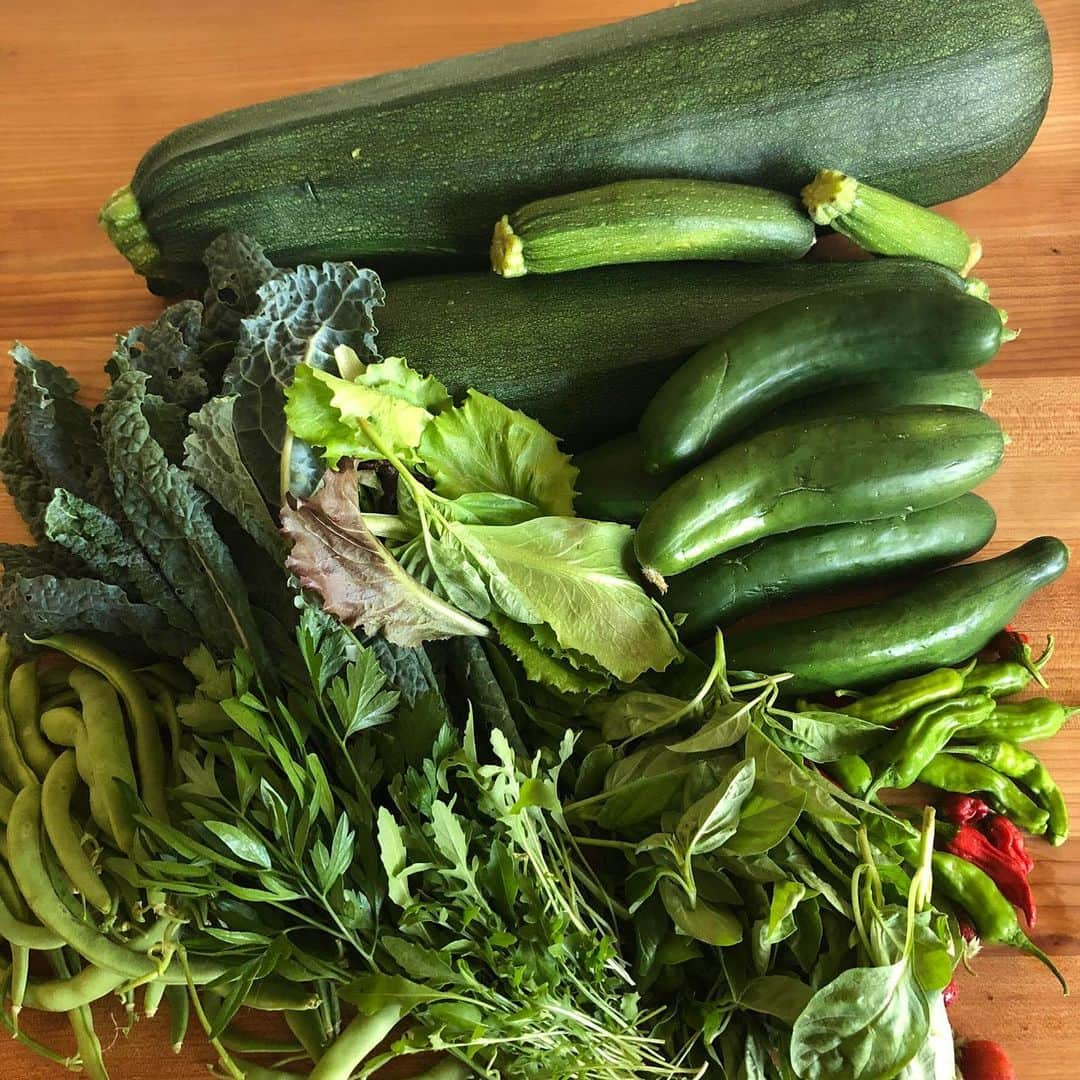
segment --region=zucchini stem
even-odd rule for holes
[[[513,229],[506,214],[496,223],[490,246],[491,265],[494,271],[501,276],[510,278],[524,276],[527,272],[524,255],[524,245]]]
[[[113,192],[99,213],[99,222],[105,229],[110,240],[138,273],[147,277],[154,276],[162,260],[162,254],[142,218],[140,206],[130,186],[126,185]]]

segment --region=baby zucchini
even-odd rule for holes
[[[696,353],[668,379],[647,406],[639,427],[647,467],[656,471],[694,464],[731,442],[738,433],[770,411],[786,403],[833,387],[924,374],[969,370],[988,362],[1011,336],[994,307],[960,292],[925,289],[889,289],[866,292],[819,294],[759,312]]]
[[[996,471],[1004,453],[1004,436],[995,421],[981,412],[949,406],[915,406],[866,414],[844,415],[773,429],[732,447],[679,479],[648,509],[635,535],[636,552],[647,577],[663,589],[665,576],[681,573],[718,555],[767,536],[809,527],[886,518],[938,505],[967,492]]]
[[[803,202],[813,221],[819,226],[828,226],[852,240],[866,251],[886,255],[915,257],[938,263],[966,277],[981,257],[982,249],[978,241],[971,238],[958,224],[935,212],[859,181],[836,170],[824,169],[802,191]]]
[[[1055,537],[1040,537],[993,559],[947,568],[883,602],[796,620],[777,627],[760,628],[729,636],[725,642],[730,669],[794,673],[794,678],[783,683],[783,693],[804,694],[840,688],[872,687],[923,671],[958,664],[982,649],[1014,616],[1021,604],[1040,588],[1062,576],[1068,564],[1068,548]]]
[[[893,575],[939,568],[975,553],[985,545],[994,532],[996,517],[989,503],[971,492],[941,505],[902,516],[876,521],[834,525],[782,534],[730,552],[674,578],[662,604],[670,615],[687,614],[678,631],[685,642],[693,643],[709,635],[715,626],[724,626],[756,610],[801,595],[863,583]]]
[[[776,262],[801,258],[815,242],[814,228],[796,198],[762,188],[714,181],[682,179],[644,179],[624,181],[533,201],[497,222],[491,244],[491,267],[503,277],[519,277],[529,273],[555,273],[611,264],[695,260],[735,260],[747,262]]]

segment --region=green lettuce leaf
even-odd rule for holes
[[[377,276],[371,271],[358,269],[350,263],[324,263],[322,267],[302,266],[264,282],[258,291],[259,305],[254,315],[242,319],[238,343],[224,380],[224,392],[237,395],[234,412],[237,440],[244,461],[268,503],[276,506],[280,498],[281,457],[286,448],[287,427],[284,412],[284,389],[291,383],[296,366],[303,364],[325,371],[337,371],[334,350],[345,344],[363,357],[376,357],[373,308],[383,303],[385,294]],[[321,470],[314,456],[295,444],[289,447],[289,489],[304,496],[313,489]]]
[[[242,461],[233,424],[234,396],[219,396],[212,399],[190,417],[190,432],[185,441],[184,465],[193,480],[239,523],[264,551],[280,563],[285,553],[285,545],[274,521],[254,481]]]
[[[327,472],[312,498],[282,509],[282,528],[292,547],[286,565],[304,587],[319,595],[323,609],[350,627],[361,627],[366,635],[383,634],[393,644],[407,647],[459,635],[486,635],[487,629],[409,576],[366,526],[358,505],[356,468],[351,466],[336,472]]]
[[[416,462],[415,448],[419,445],[425,427],[432,418],[428,411],[401,397],[385,392],[385,385],[377,388],[336,376],[303,363],[297,367],[293,381],[286,391],[285,414],[291,431],[305,442],[325,448],[325,461],[333,469],[343,456],[366,461],[384,459],[387,454],[369,439],[361,426],[361,422],[368,424],[380,443],[410,465]]]
[[[341,347],[335,353],[342,376],[418,407],[430,413],[439,413],[453,407],[453,403],[444,385],[435,376],[425,376],[411,368],[403,358],[390,356],[380,362],[365,365],[350,348]]]
[[[536,421],[482,393],[470,390],[462,406],[440,414],[424,431],[419,453],[425,469],[434,481],[437,493],[449,499],[480,492],[492,492],[512,496],[534,505],[543,515],[568,516],[573,513],[574,484],[578,471],[569,456],[559,451],[557,440]]]
[[[501,616],[495,616],[491,620],[497,631],[499,642],[520,664],[528,679],[567,694],[591,695],[602,692],[611,685],[611,680],[588,670],[580,670],[565,660],[552,654],[538,643],[530,627]]]
[[[652,601],[630,575],[632,530],[626,526],[564,517],[546,517],[511,526],[453,525],[454,532],[471,551],[481,549],[542,620],[551,627],[561,648],[587,654],[621,681],[631,682],[649,670],[663,670],[678,657],[675,641]]]

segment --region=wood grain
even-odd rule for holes
[[[489,0],[342,0],[301,6],[281,0],[190,0],[178,6],[134,0],[55,0],[47,4],[5,4],[0,43],[0,339],[19,339],[74,371],[93,398],[103,386],[101,368],[116,332],[154,316],[160,307],[113,252],[95,222],[96,210],[110,190],[126,181],[145,147],[179,124],[235,106],[431,59],[609,21],[657,7],[658,0],[537,0],[518,6]],[[949,210],[983,241],[987,254],[979,270],[1023,333],[989,369],[990,409],[1013,437],[1006,465],[985,488],[1000,516],[991,554],[1037,534],[1053,532],[1075,547],[1080,541],[1080,49],[1080,10],[1074,0],[1039,0],[1053,37],[1057,81],[1047,121],[1024,161],[992,187],[953,204]],[[1035,961],[989,950],[976,962],[977,978],[965,978],[953,1019],[960,1035],[1000,1039],[1025,1080],[1054,1080],[1080,1074],[1080,1016],[1075,998],[1063,999]],[[1041,915],[1036,938],[1080,988],[1080,842],[1055,850],[1038,843],[1036,883]],[[1075,569],[1023,610],[1023,627],[1057,635],[1059,647],[1051,672],[1057,696],[1080,702],[1080,570]],[[137,1038],[105,1038],[114,1080],[145,1080],[167,1071],[172,1080],[203,1078],[212,1055],[199,1038],[190,1039],[181,1058],[171,1060],[166,1026],[141,1020]],[[1045,756],[1075,807],[1080,807],[1080,731],[1074,727],[1045,748]],[[43,1080],[63,1073],[14,1044],[1,1044],[0,1076]],[[57,1046],[70,1045],[62,1019],[32,1017],[29,1030]],[[24,537],[7,496],[0,498],[0,533],[5,540]],[[0,373],[0,396],[6,404],[11,374]],[[105,1037],[115,1026],[103,1010],[99,1028]]]

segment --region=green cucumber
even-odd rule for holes
[[[735,260],[747,262],[775,262],[802,258],[815,243],[815,229],[796,198],[762,188],[704,180],[630,180],[531,202],[497,221],[491,244],[491,269],[505,277],[519,277],[529,273],[556,273],[612,264],[693,260]]]
[[[865,183],[834,169],[824,169],[802,190],[802,199],[808,213],[817,225],[828,226],[852,240],[865,250],[876,254],[922,258],[941,264],[966,277],[981,257],[983,248],[958,225],[942,215]]]
[[[969,491],[996,471],[1004,454],[1004,436],[995,421],[981,412],[948,406],[915,406],[870,413],[829,417],[767,431],[732,447],[679,479],[649,508],[636,533],[635,548],[646,577],[662,588],[664,577],[681,573],[721,554],[764,537],[809,527],[886,518],[938,505]]]
[[[637,434],[633,432],[574,456],[574,463],[579,469],[576,487],[575,511],[579,516],[636,525],[654,500],[660,496],[670,483],[670,479],[662,474],[651,474],[646,471]]]
[[[973,372],[967,370],[915,376],[909,379],[896,378],[849,386],[793,401],[771,412],[752,425],[743,435],[747,435],[792,423],[845,413],[870,412],[902,406],[940,404],[980,410],[990,394]]]
[[[1029,146],[1045,112],[1052,77],[1046,26],[1030,0],[703,0],[607,26],[374,77],[220,114],[176,130],[147,151],[128,187],[111,200],[101,215],[115,242],[140,273],[179,283],[204,278],[201,255],[212,239],[230,227],[257,237],[276,264],[349,258],[383,270],[387,262],[439,259],[483,268],[491,223],[509,208],[537,198],[631,178],[692,177],[755,184],[796,194],[824,159],[905,198],[930,206],[983,187],[1011,167]],[[362,44],[374,56],[380,45],[368,26]]]
[[[687,614],[679,626],[680,638],[692,644],[709,635],[715,626],[725,626],[756,610],[797,596],[865,583],[895,575],[935,569],[967,557],[981,549],[993,534],[997,518],[988,502],[971,492],[941,505],[894,518],[821,527],[782,534],[730,552],[673,578],[662,604],[670,615]]]
[[[682,359],[758,311],[794,298],[832,289],[873,289],[885,287],[933,287],[960,292],[964,282],[947,269],[920,261],[899,259],[844,263],[801,262],[751,266],[706,262],[604,267],[567,275],[531,275],[510,283],[489,272],[404,279],[389,287],[384,307],[376,312],[380,353],[407,357],[414,367],[440,378],[457,397],[473,386],[534,417],[577,449],[594,445],[634,428],[652,394]]]
[[[936,289],[882,289],[850,295],[840,291],[791,301],[758,313],[701,349],[670,377],[647,406],[639,427],[647,468],[659,471],[696,464],[729,443],[742,430],[774,408],[828,388],[914,374],[967,370],[987,363],[1010,336],[995,308],[967,294]]]
[[[807,694],[842,688],[869,688],[935,668],[959,664],[984,648],[1034,592],[1060,577],[1067,567],[1069,554],[1066,545],[1054,537],[1040,537],[995,558],[944,569],[886,601],[730,635],[725,642],[730,669],[794,674],[794,678],[783,683],[784,694]]]

